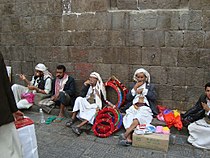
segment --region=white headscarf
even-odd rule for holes
[[[150,74],[148,73],[149,72],[144,69],[144,68],[140,68],[136,70],[133,77],[133,80],[137,82],[136,75],[139,73],[144,73],[145,77],[146,76],[148,84],[149,82],[150,84]]]
[[[104,98],[106,101],[106,92],[104,84],[100,76],[97,72],[92,72],[90,75],[90,77],[94,77],[98,79],[98,80],[95,87],[97,91],[98,91],[100,96],[96,95],[96,103],[99,107],[101,110],[102,106],[101,93],[102,92]]]
[[[52,74],[48,71],[46,66],[44,64],[40,63],[35,66],[35,70],[42,71],[44,74],[44,79],[46,79],[48,77],[52,78]]]

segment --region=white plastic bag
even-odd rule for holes
[[[27,125],[28,124],[26,123],[27,124],[23,126],[22,127],[19,123],[20,127],[18,129],[17,126],[16,126],[19,136],[23,151],[23,158],[38,158],[38,152],[37,141],[36,137],[35,132],[34,124],[31,124]],[[24,122],[25,121],[21,120],[25,123],[27,120]],[[30,118],[26,118],[28,119]]]

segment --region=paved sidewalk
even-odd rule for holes
[[[113,136],[106,138],[99,138],[93,135],[93,133],[90,129],[90,126],[85,127],[83,133],[79,137],[73,133],[70,128],[65,127],[65,123],[67,119],[64,120],[60,123],[53,123],[49,125],[39,123],[40,116],[38,112],[28,111],[24,111],[25,115],[31,118],[35,122],[35,126],[38,146],[39,157],[42,158],[126,158],[130,157],[141,158],[186,158],[190,157],[199,158],[205,158],[210,157],[210,150],[198,149],[187,143],[187,135],[176,135],[176,140],[175,144],[170,143],[168,152],[164,152],[146,149],[133,147],[124,147],[118,145],[118,135],[124,131],[121,130]],[[49,115],[45,114],[46,119]]]

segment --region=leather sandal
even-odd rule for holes
[[[70,127],[74,124],[75,120],[76,119],[69,119],[71,120],[67,121],[65,125],[66,127]]]
[[[81,129],[78,127],[72,127],[72,131],[78,135],[82,134],[81,133]]]

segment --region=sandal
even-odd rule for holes
[[[131,146],[132,144],[133,143],[126,140],[120,140],[119,143],[119,145],[126,146]]]
[[[70,127],[74,124],[75,120],[76,119],[69,119],[71,120],[67,121],[65,125],[66,127]]]
[[[51,116],[50,118],[49,116],[45,122],[47,124],[49,124],[53,122],[56,118],[56,116]]]
[[[124,133],[121,133],[119,136],[119,140],[126,140],[126,139],[124,135]]]
[[[81,133],[81,129],[78,127],[72,127],[72,131],[79,136]]]

